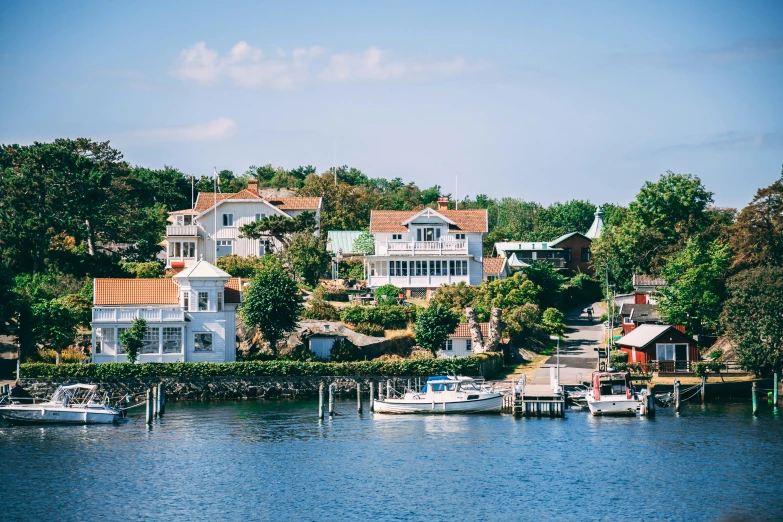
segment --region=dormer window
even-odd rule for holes
[[[440,239],[440,228],[434,227],[425,227],[417,229],[417,241],[436,241]]]

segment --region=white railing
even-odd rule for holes
[[[92,321],[130,322],[138,318],[142,318],[148,321],[157,322],[180,321],[184,321],[184,311],[176,309],[157,309],[135,308],[102,308],[94,307],[92,313]]]
[[[528,264],[532,264],[536,262],[548,262],[556,268],[563,268],[565,264],[565,260],[561,258],[540,258],[536,259],[532,258],[526,258],[518,257],[518,261]]]
[[[167,236],[198,236],[198,225],[170,225],[166,227],[166,232]]]
[[[387,254],[420,255],[468,254],[468,242],[465,240],[457,241],[387,241],[386,246]]]

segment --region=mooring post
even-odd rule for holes
[[[383,401],[384,399],[384,394],[383,385],[384,385],[382,381],[378,383],[378,399],[379,401]]]
[[[655,415],[655,399],[654,384],[650,383],[648,386],[648,396],[647,398],[648,402],[646,410],[646,416],[650,417]]]
[[[333,383],[329,385],[329,415],[332,416],[334,415],[334,387],[335,385]]]
[[[374,385],[371,381],[369,384],[369,400],[370,404],[369,409],[370,412],[374,412],[374,393],[375,389]]]
[[[158,416],[158,391],[156,386],[151,387],[152,395],[152,410],[153,418]]]
[[[318,415],[319,419],[323,419],[324,417],[324,383],[320,383],[319,388],[319,411]]]
[[[679,382],[675,378],[674,383],[674,392],[675,408],[675,412],[679,414],[680,408],[680,386]]]
[[[412,383],[410,377],[407,381],[407,390],[405,391],[410,392],[411,390],[411,385]]]
[[[146,424],[151,424],[153,415],[153,407],[152,403],[153,399],[152,390],[148,389],[146,393]]]
[[[392,381],[390,378],[388,381],[387,379],[386,397],[389,398],[393,397],[392,396],[392,389],[393,391]]]
[[[357,410],[360,415],[362,412],[361,388],[361,384],[357,382]]]
[[[164,415],[165,411],[166,395],[165,384],[161,382],[159,385],[160,387],[160,393],[159,391],[160,399],[160,415]]]
[[[779,376],[778,372],[774,372],[773,377],[773,412],[777,412],[778,407],[779,391]]]
[[[702,376],[701,379],[701,404],[703,405],[705,404],[706,386],[706,376]]]
[[[757,417],[758,413],[758,406],[757,387],[757,383],[755,380],[752,384],[752,415]]]

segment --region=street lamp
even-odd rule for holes
[[[560,373],[559,350],[559,346],[560,336],[550,336],[550,340],[556,340],[557,342],[556,363],[557,367],[556,376],[556,382],[554,390],[557,394],[560,387]]]

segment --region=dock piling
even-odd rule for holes
[[[151,388],[152,398],[152,414],[153,418],[159,417],[158,416],[158,389],[155,385]]]
[[[382,381],[378,383],[378,399],[379,401],[383,401],[384,397],[384,391],[383,387],[384,385]]]
[[[675,412],[678,413],[680,412],[680,385],[679,381],[675,379],[674,382],[674,394]]]
[[[159,384],[160,390],[159,394],[160,396],[160,415],[163,415],[165,413],[166,393],[164,382]]]
[[[369,400],[370,404],[369,409],[370,412],[374,412],[374,393],[375,389],[374,384],[370,381],[369,388]]]
[[[755,380],[752,384],[752,415],[757,417],[758,413],[758,402],[757,383]]]
[[[324,384],[320,382],[319,389],[319,412],[318,416],[320,420],[324,418]]]
[[[773,377],[773,411],[776,412],[778,411],[779,389],[779,376],[778,372],[774,372]]]
[[[646,416],[649,417],[655,416],[655,399],[654,384],[648,384],[648,391],[646,412]]]
[[[361,384],[357,382],[357,408],[358,414],[362,414],[362,409],[361,388]]]
[[[330,383],[329,388],[329,416],[333,416],[334,414],[334,389],[335,385]]]
[[[706,376],[702,376],[701,379],[701,404],[703,405],[705,404],[706,388]]]
[[[392,396],[392,392],[393,388],[392,381],[390,378],[388,381],[387,379],[386,396],[387,398],[391,398]]]
[[[153,398],[151,389],[147,389],[146,394],[146,424],[151,424],[153,416],[153,403],[152,405]]]

